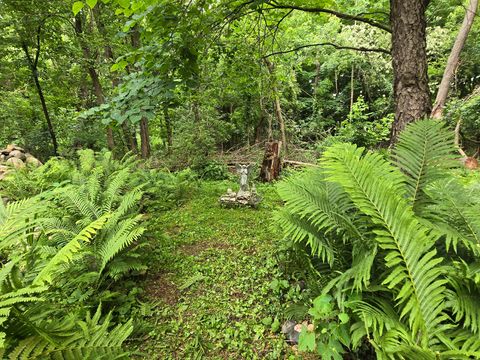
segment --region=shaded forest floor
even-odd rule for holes
[[[152,329],[148,335],[138,341],[138,346],[148,359],[276,359],[288,357],[290,348],[278,330],[280,324],[275,318],[281,316],[282,306],[278,295],[272,289],[272,281],[279,276],[275,252],[281,237],[272,227],[272,212],[280,202],[272,186],[258,186],[259,193],[265,198],[258,209],[226,209],[219,206],[218,197],[229,188],[235,189],[238,185],[228,182],[203,182],[199,189],[186,204],[176,209],[161,213],[157,218],[151,214],[151,235],[157,249],[152,253],[151,268],[144,285],[145,292],[143,300],[155,305],[149,320]]]

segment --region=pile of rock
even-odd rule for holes
[[[39,160],[32,155],[28,153],[26,153],[24,149],[13,144],[9,144],[5,149],[0,149],[0,180],[2,180],[5,176],[12,168],[16,169],[20,169],[26,167],[27,165],[35,167],[41,166],[42,164]]]

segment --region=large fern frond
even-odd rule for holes
[[[73,255],[80,250],[82,242],[89,242],[97,232],[97,231],[103,227],[108,218],[108,213],[100,218],[94,221],[81,231],[51,259],[49,261],[37,276],[33,282],[34,285],[41,285],[45,283],[52,283],[52,275],[57,271],[60,264],[67,263],[73,259]]]
[[[432,182],[449,175],[447,170],[459,164],[454,159],[453,152],[454,148],[453,137],[453,132],[447,130],[442,122],[431,120],[426,120],[410,124],[400,135],[393,153],[393,159],[397,166],[405,173],[408,191],[408,195],[414,208],[426,201],[425,187]]]
[[[105,241],[101,245],[98,251],[101,256],[101,265],[99,273],[103,271],[108,262],[117,254],[136,240],[145,232],[145,228],[139,226],[138,224],[142,217],[142,214],[135,217],[123,220],[117,227],[114,232],[110,232]]]
[[[338,185],[326,182],[322,170],[317,169],[302,173],[302,177],[296,177],[283,182],[278,185],[278,191],[285,203],[284,208],[276,214],[277,222],[282,229],[285,237],[297,242],[305,242],[311,247],[312,251],[325,261],[332,265],[335,259],[334,248],[329,242],[329,234],[353,238],[364,239],[359,224],[355,224],[355,216],[351,202],[346,194]]]
[[[108,185],[105,190],[104,197],[102,204],[102,212],[110,212],[115,201],[119,199],[122,190],[127,186],[129,178],[131,177],[130,168],[123,168],[112,175],[108,180]]]
[[[130,353],[121,348],[123,343],[133,331],[132,320],[124,324],[117,325],[113,329],[109,329],[111,318],[110,314],[100,323],[100,306],[93,317],[87,316],[86,321],[81,321],[76,324],[76,331],[70,336],[64,339],[60,342],[51,342],[39,336],[30,337],[21,341],[14,350],[9,353],[8,358],[12,360],[35,359],[55,360],[59,359],[72,360],[93,360],[128,359]]]
[[[426,192],[432,200],[432,204],[428,205],[422,215],[431,221],[436,230],[441,234],[445,235],[446,239],[447,250],[452,245],[455,251],[459,242],[476,255],[480,255],[480,218],[478,215],[478,206],[480,205],[475,199],[474,194],[462,185],[454,178],[438,180],[426,188]]]
[[[24,238],[25,234],[38,230],[45,218],[45,214],[47,209],[46,204],[39,196],[30,198],[14,202],[10,202],[6,207],[1,200],[0,203],[0,249],[5,249],[13,244],[17,245],[20,238]]]
[[[382,283],[395,290],[397,304],[402,307],[401,318],[408,315],[408,322],[414,336],[421,338],[421,346],[427,346],[434,333],[441,330],[441,323],[446,319],[444,295],[446,280],[442,278],[441,258],[436,257],[436,250],[431,249],[436,239],[416,220],[412,209],[398,189],[402,188],[405,178],[378,154],[372,153],[364,153],[364,149],[350,144],[338,144],[328,149],[324,154],[323,161],[330,180],[338,183],[344,188],[360,211],[370,216],[377,227],[374,232],[381,247],[387,251],[385,262],[390,272]]]

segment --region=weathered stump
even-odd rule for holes
[[[260,180],[264,182],[270,182],[274,180],[278,179],[281,169],[281,160],[280,155],[281,145],[281,141],[273,141],[271,142],[267,142],[265,148],[265,153],[260,172]]]

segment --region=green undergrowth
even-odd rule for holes
[[[148,320],[150,331],[134,340],[147,359],[277,359],[286,357],[290,348],[279,331],[282,311],[282,304],[274,285],[280,275],[275,256],[281,237],[272,227],[272,212],[280,203],[273,186],[259,185],[258,190],[264,198],[258,209],[243,208],[225,209],[219,205],[218,198],[228,187],[235,188],[234,182],[202,182],[200,188],[187,203],[180,207],[162,213],[150,215],[150,236],[157,250],[151,253],[149,274],[143,285],[144,291],[143,301],[154,305]]]

